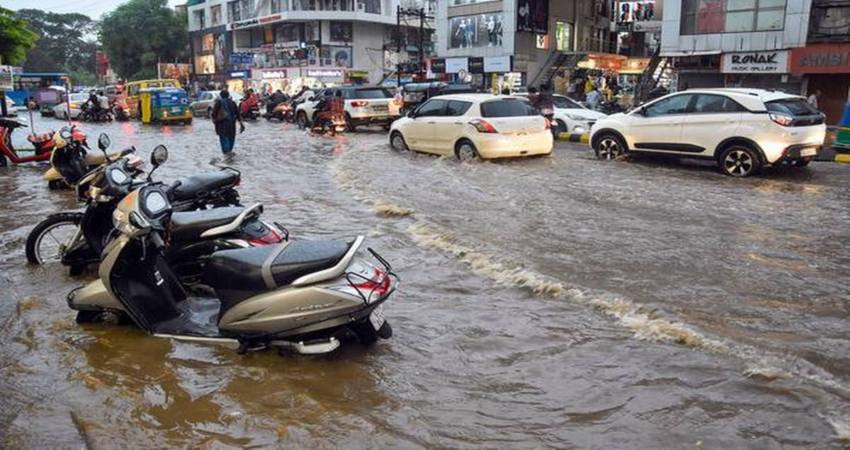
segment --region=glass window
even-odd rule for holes
[[[691,112],[696,114],[705,113],[719,113],[740,112],[744,110],[742,106],[733,100],[725,96],[700,94],[697,99]]]
[[[571,51],[572,37],[571,39],[572,34],[571,29],[572,25],[566,22],[557,21],[555,27],[556,50],[561,51]]]
[[[553,96],[553,102],[556,108],[569,109],[585,109],[583,107],[573,100],[563,96]]]
[[[756,0],[727,0],[726,11],[746,10],[750,10],[755,9],[756,5]]]
[[[448,101],[445,116],[460,116],[464,114],[468,111],[472,104],[471,102],[453,100]]]
[[[793,116],[802,115],[812,115],[820,113],[815,108],[808,104],[805,100],[796,98],[785,99],[772,101],[766,103],[766,109],[770,112],[786,114]]]
[[[653,117],[665,115],[680,114],[685,113],[690,102],[694,95],[688,94],[681,95],[676,95],[656,102],[644,108],[647,117]]]
[[[447,102],[444,100],[435,99],[431,99],[425,103],[420,106],[416,111],[416,116],[442,116]]]
[[[393,96],[389,91],[385,89],[376,88],[374,89],[358,89],[356,92],[356,98],[361,99],[381,99],[392,98]]]
[[[680,31],[682,35],[712,33],[737,32],[746,32],[760,30],[780,30],[784,28],[784,21],[786,0],[683,0],[680,27]]]
[[[728,12],[727,11],[725,23],[725,32],[745,32],[753,30],[753,23],[755,15],[755,11],[750,11]]]
[[[768,30],[780,30],[784,28],[784,10],[775,10],[759,11],[757,17],[756,29],[761,31]]]
[[[221,5],[216,5],[211,7],[211,21],[212,25],[218,25],[222,23],[222,14]]]
[[[528,103],[529,102],[516,99],[498,100],[488,101],[481,104],[482,117],[489,118],[516,117],[529,116],[538,115]]]

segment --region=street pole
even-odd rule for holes
[[[420,82],[424,81],[424,32],[425,10],[424,8],[420,8],[419,11],[420,26],[419,27],[419,74]]]
[[[401,87],[400,59],[401,49],[401,34],[400,30],[401,10],[401,6],[397,4],[397,19],[396,30],[397,50],[396,61],[397,83],[397,87]]]

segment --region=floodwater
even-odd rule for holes
[[[257,122],[238,138],[234,166],[243,172],[243,203],[263,202],[267,217],[282,222],[299,238],[348,237],[361,234],[392,263],[404,282],[385,310],[396,335],[367,349],[353,343],[330,355],[314,357],[268,352],[240,355],[229,349],[150,337],[126,325],[77,325],[64,300],[66,293],[94,276],[69,277],[63,267],[27,267],[23,250],[27,232],[48,213],[77,208],[71,192],[48,192],[37,165],[0,169],[0,293],[0,447],[5,448],[375,448],[487,448],[678,449],[686,448],[823,449],[850,446],[850,280],[850,170],[834,163],[815,163],[806,169],[743,180],[726,179],[708,166],[649,160],[601,162],[577,145],[559,144],[552,157],[507,162],[460,164],[453,160],[391,151],[379,130],[333,137],[313,137],[287,124]],[[169,147],[171,159],[154,176],[162,180],[213,169],[209,164],[219,150],[210,123],[199,118],[192,127],[144,127],[134,123],[84,124],[91,140],[106,130],[116,148],[134,144],[143,158],[160,142]],[[59,120],[36,119],[36,130],[59,126]]]

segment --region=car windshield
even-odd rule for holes
[[[802,98],[789,98],[767,102],[766,103],[766,107],[769,112],[785,114],[793,116],[810,115],[818,114],[819,111],[810,105]]]
[[[525,101],[517,99],[506,99],[502,100],[487,101],[481,104],[482,117],[492,118],[511,117],[532,116],[537,115],[532,107]]]
[[[581,105],[568,97],[560,96],[554,96],[553,101],[556,108],[569,109],[586,109]]]
[[[379,88],[373,89],[359,89],[355,91],[355,98],[360,99],[382,99],[389,98],[393,97],[388,90]]]

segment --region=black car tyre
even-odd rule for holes
[[[405,140],[400,131],[392,131],[390,138],[390,144],[393,149],[400,152],[409,150]]]
[[[733,144],[724,150],[721,154],[718,163],[720,170],[726,175],[737,177],[746,177],[759,172],[762,166],[759,156],[756,151],[746,146],[737,144]]]
[[[348,132],[355,132],[357,127],[353,122],[351,117],[346,111],[345,116],[346,128]]]
[[[463,139],[456,144],[455,151],[456,156],[458,160],[463,161],[471,161],[479,158],[479,154],[475,146],[472,142],[467,139]]]
[[[597,158],[605,160],[614,160],[626,153],[626,147],[621,138],[615,134],[611,133],[605,133],[594,140],[594,151]]]

